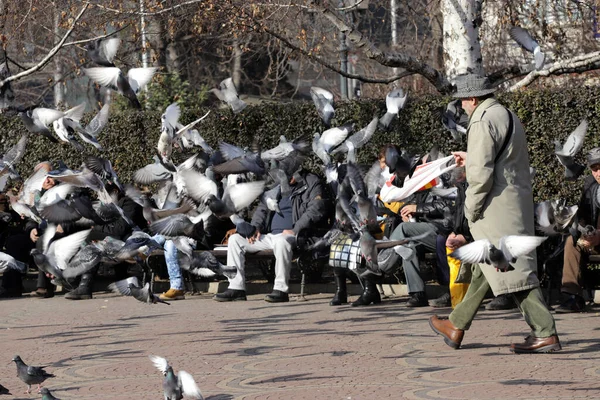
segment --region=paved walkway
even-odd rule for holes
[[[92,300],[75,302],[61,298],[0,300],[0,383],[10,389],[16,398],[41,398],[22,394],[26,387],[15,375],[15,364],[7,365],[14,354],[19,354],[25,362],[34,365],[49,365],[47,370],[55,375],[46,385],[60,399],[162,399],[161,376],[148,359],[150,353],[166,357],[177,370],[184,369],[194,376],[207,399],[464,399],[556,399],[600,397],[600,325],[597,310],[583,314],[556,316],[564,351],[546,355],[512,355],[507,348],[512,341],[520,341],[529,332],[519,313],[481,311],[471,330],[466,335],[463,348],[456,351],[450,349],[429,328],[427,318],[435,312],[432,308],[409,309],[404,306],[405,297],[385,301],[380,305],[361,308],[328,306],[330,295],[310,295],[309,301],[280,304],[266,304],[260,295],[251,296],[247,302],[217,303],[204,294],[168,305],[147,306],[132,299],[102,294]],[[449,308],[436,312],[446,314]]]

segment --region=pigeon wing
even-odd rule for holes
[[[232,160],[237,158],[242,157],[245,155],[245,151],[241,148],[239,147],[222,141],[219,145],[219,149],[223,157],[227,160]]]
[[[486,239],[481,239],[465,245],[455,250],[449,256],[460,260],[466,263],[489,263],[489,257],[491,242]]]
[[[184,180],[188,195],[196,201],[202,203],[211,195],[218,195],[218,190],[217,185],[215,182],[204,175],[196,172],[192,170],[188,170],[180,173],[181,178]]]
[[[538,247],[543,242],[548,238],[546,237],[530,236],[512,235],[501,237],[499,244],[500,249],[508,262],[512,262],[521,256],[529,253]]]
[[[149,67],[147,68],[133,68],[129,70],[127,74],[128,80],[132,90],[137,94],[139,91],[141,89],[149,83],[154,75],[157,69],[156,67]]]
[[[80,231],[55,241],[50,244],[49,249],[49,253],[54,255],[57,267],[62,270],[66,269],[69,261],[79,250],[91,231],[91,229]]]
[[[68,110],[64,113],[66,118],[67,117],[75,121],[79,122],[83,116],[85,111],[86,105],[85,103],[82,103]]]
[[[121,72],[119,68],[113,67],[94,67],[92,68],[82,68],[83,72],[92,80],[102,86],[117,90],[117,84],[119,76]]]
[[[176,103],[171,103],[166,109],[162,116],[163,124],[162,129],[170,128],[174,128],[176,127],[181,114],[180,106]]]
[[[65,113],[57,110],[46,108],[35,108],[32,113],[32,117],[34,120],[38,120],[45,126],[49,126],[53,122],[65,116]]]
[[[528,31],[520,27],[512,27],[509,32],[510,37],[526,50],[533,53],[536,47],[539,47],[539,44],[536,42]]]
[[[159,356],[151,355],[150,354],[149,358],[155,367],[164,374],[168,373],[167,372],[168,366],[168,361],[164,358]]]
[[[227,187],[227,195],[236,212],[247,207],[255,201],[264,191],[265,181],[257,181],[253,182],[242,183]]]
[[[101,109],[85,128],[86,132],[90,135],[96,138],[101,131],[106,125],[108,121],[110,106],[109,104],[105,104]]]
[[[204,399],[198,387],[191,374],[187,373],[188,372],[182,370],[178,372],[178,380],[181,387],[184,395],[192,397],[198,399]]]
[[[394,115],[398,113],[404,106],[407,100],[407,96],[401,88],[397,88],[388,93],[386,97],[386,104],[387,112]]]
[[[132,296],[131,290],[129,287],[130,284],[136,285],[134,286],[139,287],[139,282],[137,277],[131,277],[126,279],[118,281],[113,283],[108,286],[109,290],[113,291],[114,293],[119,294],[126,296]]]
[[[581,150],[588,127],[588,123],[585,118],[577,127],[568,137],[563,145],[561,150],[554,153],[561,156],[573,157]]]
[[[121,41],[119,38],[111,38],[101,41],[100,45],[102,52],[107,60],[112,63],[117,52],[119,48]]]

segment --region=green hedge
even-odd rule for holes
[[[600,144],[597,132],[600,123],[598,99],[600,92],[599,88],[580,88],[558,91],[529,91],[499,95],[499,99],[515,111],[524,124],[527,132],[531,163],[537,170],[534,186],[536,201],[564,195],[570,202],[577,202],[582,182],[565,182],[563,169],[553,154],[553,139],[564,140],[585,116],[589,121],[589,130],[580,159],[583,163],[585,151]],[[312,137],[313,133],[321,132],[324,128],[311,101],[290,103],[265,103],[259,106],[249,106],[240,115],[235,115],[228,109],[215,109],[199,126],[200,132],[210,144],[216,147],[220,140],[248,147],[256,137],[265,149],[275,145],[282,134],[291,139],[305,133]],[[431,96],[410,100],[398,119],[393,123],[391,132],[378,131],[370,143],[359,152],[359,161],[369,163],[376,159],[379,148],[386,143],[392,142],[410,150],[425,152],[435,143],[445,152],[462,149],[466,144],[458,145],[452,142],[434,112],[445,105],[449,98]],[[106,149],[104,153],[112,162],[124,182],[128,182],[133,171],[151,161],[160,131],[160,112],[126,110],[111,115],[109,123],[99,140]],[[44,138],[35,136],[30,142],[25,158],[17,168],[25,177],[36,163],[43,160],[62,160],[68,165],[74,167],[81,165],[84,157],[68,144],[55,145]],[[338,103],[334,123],[339,124],[354,120],[359,128],[365,125],[375,116],[385,113],[385,100],[362,100],[350,102]],[[4,150],[16,142],[25,128],[18,117],[10,118],[0,115],[0,148]],[[182,122],[186,123],[205,113],[208,108],[183,110]],[[86,146],[91,154],[100,154],[96,149]],[[316,168],[316,160],[309,160],[311,168]]]

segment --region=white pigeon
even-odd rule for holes
[[[314,103],[318,113],[321,118],[327,127],[329,127],[332,119],[334,117],[335,111],[333,106],[334,104],[334,98],[332,93],[326,90],[319,87],[311,87],[310,91],[311,97]]]
[[[224,80],[220,83],[220,89],[211,89],[210,91],[216,95],[220,100],[228,104],[231,108],[233,112],[237,114],[246,108],[247,104],[239,98],[237,91],[231,77]]]
[[[495,246],[487,239],[481,239],[465,245],[455,250],[449,256],[460,260],[466,263],[485,263],[494,267],[499,271],[505,272],[514,269],[510,264],[515,262],[518,257],[528,254],[537,248],[537,247],[548,238],[546,237],[515,235],[509,235],[501,238],[499,242],[499,249]]]
[[[155,367],[164,375],[163,388],[164,396],[165,400],[181,400],[185,395],[195,399],[202,400],[204,399],[199,388],[191,375],[185,371],[180,371],[176,375],[166,359],[158,356],[150,355],[149,357]]]
[[[388,128],[393,119],[397,116],[399,112],[404,106],[406,102],[407,98],[407,94],[401,88],[397,88],[388,93],[386,97],[386,114],[378,121],[384,128]]]

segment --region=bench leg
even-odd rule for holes
[[[307,301],[304,294],[305,288],[305,274],[306,273],[302,272],[301,283],[300,291],[300,295],[297,297],[297,301]]]
[[[383,286],[381,283],[378,283],[377,286],[379,292],[382,299],[387,299],[388,297],[385,293]]]

